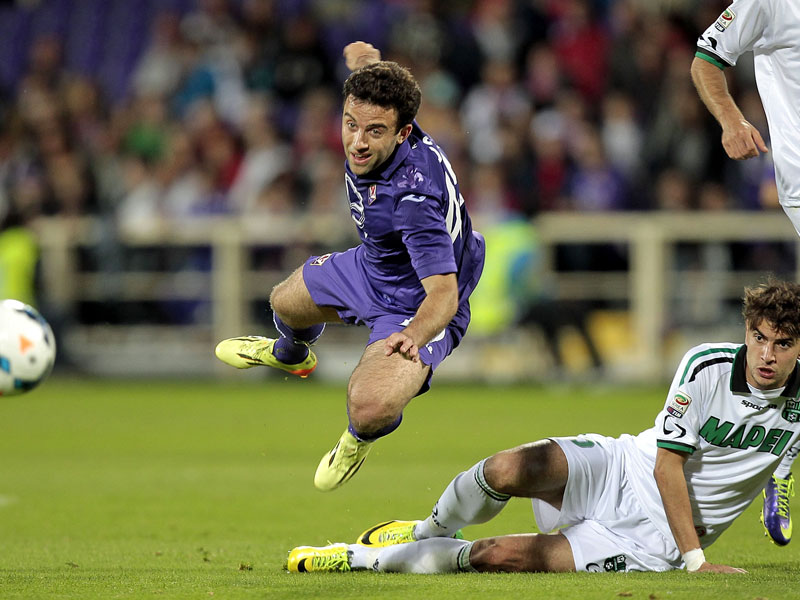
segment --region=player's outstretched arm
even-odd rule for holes
[[[758,156],[759,152],[767,152],[768,148],[758,130],[746,120],[738,106],[730,95],[724,73],[720,68],[696,56],[691,64],[691,76],[700,97],[704,104],[719,123],[722,128],[722,145],[729,157],[736,160],[742,160]]]
[[[722,565],[712,564],[706,561],[693,523],[692,512],[684,471],[684,466],[689,454],[658,448],[654,476],[661,496],[666,516],[678,548],[682,553],[688,572],[747,573],[743,569]]]
[[[357,69],[381,60],[381,55],[380,51],[370,44],[362,41],[357,41],[349,44],[344,48],[343,53],[346,63],[347,68],[351,71],[355,71]]]

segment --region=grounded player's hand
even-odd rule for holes
[[[759,131],[746,120],[742,120],[736,124],[735,128],[727,128],[723,129],[722,140],[722,144],[729,157],[735,160],[744,160],[758,156],[759,152],[768,152],[768,149]]]
[[[349,44],[344,48],[343,53],[346,63],[347,68],[352,71],[367,65],[381,60],[381,56],[380,51],[370,44],[362,41],[358,41]]]
[[[747,573],[746,570],[725,565],[715,564],[705,562],[698,570],[693,572],[700,573],[704,572],[709,573],[741,574]]]
[[[419,348],[410,337],[400,332],[395,332],[385,339],[385,355],[390,356],[395,353],[399,353],[406,358],[415,362],[419,362]]]

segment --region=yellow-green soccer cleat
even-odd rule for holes
[[[351,570],[350,562],[351,555],[346,544],[333,544],[323,547],[299,546],[289,552],[286,569],[290,572],[299,573],[319,571],[329,572],[333,571],[346,572]]]
[[[303,378],[307,377],[317,367],[317,358],[310,348],[308,355],[302,362],[295,364],[284,363],[276,358],[273,354],[273,349],[276,339],[259,336],[244,336],[224,340],[217,345],[215,351],[216,356],[223,362],[238,369],[245,369],[257,366],[267,366],[280,369]]]
[[[411,521],[390,520],[376,525],[365,531],[358,537],[357,542],[359,545],[372,547],[383,547],[416,541],[413,534],[415,525],[421,522],[417,520]]]
[[[422,522],[417,520],[412,521],[390,520],[376,525],[365,531],[358,537],[357,542],[359,545],[371,547],[383,547],[417,541],[414,535],[414,529],[417,524]],[[463,539],[462,531],[459,530],[451,537],[455,539]]]
[[[332,491],[348,481],[360,468],[367,456],[371,447],[371,442],[364,442],[357,439],[346,429],[333,449],[323,456],[315,473],[314,482],[315,487],[322,491]]]

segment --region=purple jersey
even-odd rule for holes
[[[345,162],[345,179],[352,217],[357,226],[362,245],[363,268],[375,294],[389,306],[399,306],[416,312],[426,295],[420,280],[432,275],[457,273],[460,303],[465,303],[478,282],[484,263],[484,245],[481,236],[474,232],[452,168],[442,149],[414,122],[411,134],[395,151],[389,160],[376,170],[363,176],[354,175]]]

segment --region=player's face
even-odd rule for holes
[[[795,367],[800,351],[800,340],[789,337],[782,333],[774,330],[766,320],[748,327],[746,339],[746,377],[749,384],[763,391],[783,387]]]
[[[411,125],[406,125],[397,132],[397,112],[394,108],[388,109],[361,101],[349,96],[344,103],[342,123],[342,141],[349,167],[355,175],[364,175],[382,165],[391,155],[397,146],[405,141],[411,130]]]

